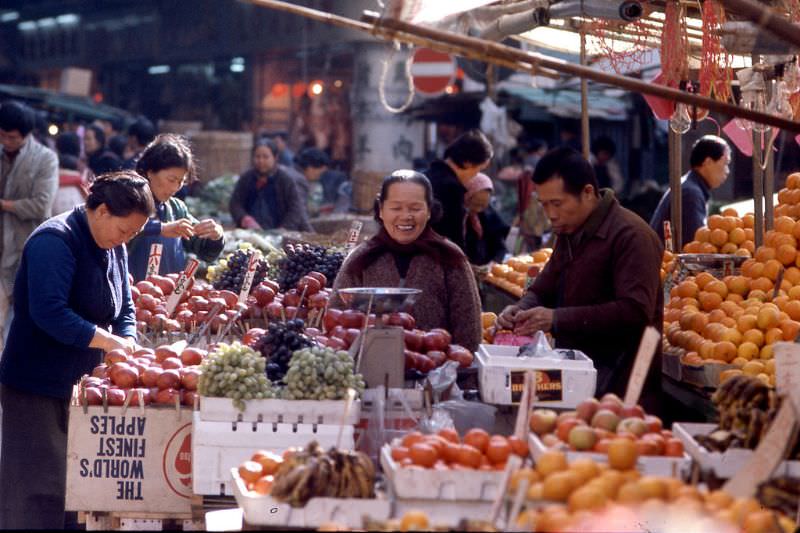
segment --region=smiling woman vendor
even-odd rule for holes
[[[164,246],[158,274],[182,272],[185,266],[187,253],[195,254],[201,259],[208,262],[214,261],[224,248],[224,236],[222,227],[212,219],[199,221],[190,214],[184,202],[173,195],[194,175],[194,162],[190,147],[185,139],[177,135],[165,134],[159,136],[147,146],[136,166],[137,173],[148,179],[153,196],[156,202],[156,217],[149,220],[143,232],[129,243],[128,247],[130,272],[136,282],[145,279],[147,272],[147,266],[152,244],[159,243]]]
[[[413,314],[420,329],[445,328],[452,334],[454,344],[459,344],[472,351],[476,350],[481,339],[480,302],[476,283],[466,256],[455,244],[436,233],[430,226],[440,213],[439,204],[434,202],[431,184],[423,174],[409,170],[397,170],[384,179],[380,193],[375,202],[375,218],[381,225],[380,233],[355,249],[344,262],[334,282],[334,290],[352,287],[405,287],[423,290],[414,304]]]

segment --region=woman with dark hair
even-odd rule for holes
[[[64,529],[68,407],[73,385],[102,361],[103,352],[119,348],[131,354],[136,348],[136,321],[127,272],[127,254],[124,244],[140,231],[154,210],[153,199],[146,180],[131,171],[100,177],[91,187],[86,203],[46,221],[37,228],[26,242],[14,287],[14,316],[0,366],[0,404],[2,408],[2,448],[0,452],[0,529]]]
[[[103,128],[95,124],[91,124],[86,127],[83,138],[84,148],[86,155],[86,164],[91,171],[93,175],[98,176],[108,172],[120,170],[122,167],[122,160],[113,152],[106,148],[106,137]]]
[[[152,244],[163,244],[162,255],[158,274],[179,273],[185,268],[187,254],[193,254],[208,262],[216,260],[224,246],[224,235],[222,227],[212,219],[198,220],[192,216],[184,202],[173,196],[186,182],[194,177],[195,171],[193,156],[188,143],[184,138],[171,134],[158,135],[146,148],[137,163],[136,171],[148,180],[156,205],[156,216],[148,221],[143,232],[128,244],[130,272],[136,281],[145,280]]]
[[[269,229],[282,228],[301,231],[311,231],[307,210],[303,202],[293,179],[277,162],[278,149],[274,142],[268,139],[259,139],[255,144],[253,150],[253,167],[240,176],[229,203],[230,212],[238,227],[250,229]]]
[[[355,249],[344,262],[334,282],[334,289],[353,287],[403,287],[421,289],[422,293],[416,301],[413,312],[418,328],[427,329],[439,327],[447,329],[453,335],[453,343],[461,345],[472,351],[476,350],[481,339],[480,311],[481,307],[477,286],[467,258],[458,247],[435,232],[430,226],[440,213],[439,204],[434,202],[431,184],[423,174],[410,170],[397,170],[384,179],[380,193],[375,203],[375,218],[381,225],[380,233]]]

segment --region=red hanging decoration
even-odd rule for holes
[[[660,32],[650,24],[641,20],[625,23],[601,19],[595,19],[586,25],[588,29],[587,35],[600,51],[598,55],[607,59],[611,67],[617,74],[624,74],[638,70],[651,62],[653,51],[653,43],[661,40]],[[629,49],[622,51],[615,50],[615,43],[621,40],[616,37],[622,32],[625,34],[625,43],[631,45]]]
[[[671,87],[677,87],[682,80],[688,80],[689,45],[687,31],[682,6],[675,0],[666,2],[665,11],[665,18],[663,28],[663,34],[661,38],[661,58],[662,70],[666,84]]]
[[[702,29],[703,27],[701,65],[699,75],[700,88],[698,93],[703,96],[712,97],[721,101],[728,101],[732,98],[731,85],[733,77],[733,72],[731,67],[732,57],[722,48],[719,30],[725,21],[725,12],[717,0],[704,0],[702,8]]]

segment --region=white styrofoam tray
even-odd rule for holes
[[[233,400],[226,398],[200,396],[200,419],[208,421],[233,422],[233,421],[301,424],[341,424],[345,408],[345,400],[318,401],[314,400],[286,400],[274,399],[245,401],[245,410],[241,411],[233,405]],[[357,400],[353,403],[345,423],[351,425],[358,422],[360,415],[361,400]]]
[[[359,499],[311,498],[303,508],[293,508],[289,504],[278,502],[270,496],[254,494],[246,489],[245,483],[238,474],[238,469],[234,467],[229,471],[233,481],[234,495],[238,505],[242,508],[245,522],[251,525],[300,527],[318,527],[327,522],[332,522],[351,528],[362,528],[364,515],[379,521],[389,520],[392,504],[386,499]]]
[[[673,477],[678,477],[687,473],[691,463],[691,459],[685,452],[683,457],[659,456],[639,456],[636,467],[642,474]],[[591,452],[582,452],[567,450],[565,451],[568,462],[581,458],[588,458],[598,462],[607,463],[607,458],[606,454]],[[536,434],[531,432],[529,435],[529,446],[534,460],[550,449],[542,442]]]
[[[702,469],[712,470],[717,477],[725,479],[733,477],[753,456],[754,450],[742,448],[730,448],[724,452],[710,451],[695,440],[694,435],[708,435],[719,427],[714,424],[690,423],[674,423],[673,428],[673,435],[683,442],[686,453],[699,464]],[[795,477],[800,476],[800,461],[783,461],[777,469],[774,475],[787,475]]]
[[[552,370],[561,372],[561,400],[537,399],[533,404],[554,408],[574,409],[581,401],[594,396],[596,387],[597,373],[592,361],[582,352],[575,350],[576,359],[518,358],[519,347],[513,346],[481,344],[476,354],[476,363],[478,367],[482,400],[487,403],[498,405],[516,405],[519,401],[512,398],[512,374],[529,370]]]
[[[421,511],[427,514],[431,527],[442,526],[454,528],[460,525],[461,520],[486,520],[491,513],[493,502],[488,500],[478,501],[445,500],[425,499],[395,499],[393,516],[399,518],[409,511]],[[505,505],[501,510],[500,517],[502,521],[505,511]]]
[[[427,499],[451,501],[455,500],[466,501],[493,501],[502,479],[503,472],[499,471],[463,470],[443,470],[408,468],[403,468],[391,458],[391,446],[387,444],[382,447],[380,459],[384,473],[391,483],[392,491],[397,498],[404,499]]]
[[[323,449],[336,446],[340,425],[284,424],[241,422],[218,422],[201,420],[199,412],[195,412],[193,417],[192,438],[192,486],[194,494],[215,495],[230,495],[234,493],[231,485],[230,470],[250,458],[255,451],[262,449],[281,454],[286,449],[293,446],[305,446],[315,439]],[[340,449],[354,449],[354,426],[343,426]]]

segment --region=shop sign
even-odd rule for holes
[[[426,96],[436,96],[442,94],[453,82],[456,76],[457,68],[455,59],[449,54],[425,48],[415,50],[412,61],[411,73],[415,89],[419,93]]]

